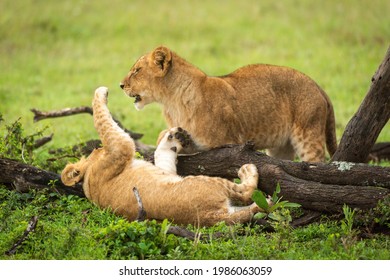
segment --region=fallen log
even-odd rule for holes
[[[232,179],[237,177],[237,171],[243,164],[252,163],[256,165],[260,175],[258,188],[270,195],[280,183],[283,199],[301,204],[303,208],[323,212],[340,212],[344,204],[354,208],[366,209],[375,207],[377,202],[390,194],[390,169],[377,166],[371,166],[363,164],[357,164],[342,162],[336,162],[329,164],[285,161],[269,157],[262,153],[253,150],[253,145],[248,144],[244,145],[232,145],[189,156],[178,156],[178,173],[183,176],[190,175],[202,175],[223,177]]]
[[[232,145],[219,148],[193,155],[184,155],[178,157],[178,174],[183,176],[192,175],[199,175],[216,176],[231,179],[236,178],[238,169],[244,164],[251,163],[256,164],[260,175],[258,188],[270,195],[280,183],[283,199],[301,204],[303,208],[315,211],[333,213],[340,212],[344,204],[354,208],[367,209],[375,207],[379,201],[390,194],[390,168],[342,162],[335,162],[328,164],[285,161],[272,158],[254,150],[251,144],[244,145]],[[80,183],[74,188],[66,187],[61,183],[59,174],[49,172],[12,160],[0,158],[0,183],[22,192],[32,188],[41,189],[51,187],[61,193],[84,196]]]
[[[9,189],[15,190],[21,192],[27,192],[31,189],[46,189],[50,188],[54,191],[63,194],[73,194],[81,197],[85,197],[81,184],[77,184],[74,188],[71,188],[62,184],[60,176],[55,173],[46,171],[33,166],[22,163],[18,161],[4,158],[0,158],[0,168],[1,172],[0,177],[0,184],[4,185]]]

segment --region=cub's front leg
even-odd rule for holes
[[[155,166],[160,168],[173,174],[177,174],[176,166],[177,162],[177,154],[184,148],[191,145],[192,141],[189,134],[186,131],[179,127],[175,127],[163,132],[159,139],[159,143],[157,148],[154,154]]]

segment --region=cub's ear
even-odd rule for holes
[[[152,67],[156,70],[157,76],[161,77],[165,76],[169,69],[171,65],[172,55],[171,56],[171,51],[167,48],[163,46],[156,48],[152,53],[151,58],[151,62],[153,63]]]
[[[83,166],[78,163],[74,163],[76,164],[68,164],[64,169],[61,174],[61,180],[65,186],[73,186],[77,183],[81,181],[84,177],[85,169],[81,168],[79,168]]]

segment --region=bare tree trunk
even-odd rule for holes
[[[386,124],[390,117],[390,49],[389,47],[384,59],[372,79],[372,84],[366,96],[358,110],[348,124],[343,135],[338,148],[336,152],[333,156],[332,161],[366,162],[370,152],[382,129]]]

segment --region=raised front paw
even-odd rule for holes
[[[107,102],[108,92],[108,88],[103,86],[98,88],[95,91],[95,99],[103,99],[104,102]]]
[[[180,151],[184,148],[188,146],[192,143],[190,136],[187,131],[179,127],[174,127],[165,132],[164,136],[161,140],[159,144],[159,146],[165,146],[172,150],[173,151],[178,153]]]
[[[171,128],[168,132],[168,140],[175,140],[179,142],[183,148],[184,148],[191,144],[191,138],[189,133],[188,135],[188,132],[180,127],[173,127],[175,128]]]

